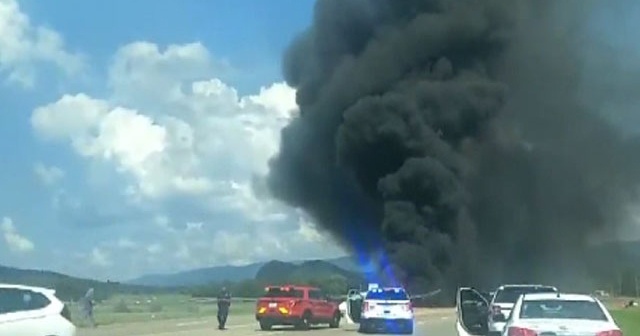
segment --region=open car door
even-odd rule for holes
[[[456,302],[457,308],[456,330],[458,336],[486,336],[488,333],[487,323],[488,311],[488,302],[480,292],[472,288],[467,287],[463,287],[458,290]]]
[[[364,298],[358,289],[350,289],[347,295],[346,304],[346,312],[349,319],[354,323],[360,323]]]

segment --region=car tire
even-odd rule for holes
[[[363,321],[361,321],[361,323],[359,325],[358,332],[360,333],[367,334],[369,333],[369,329],[367,323]]]
[[[300,319],[296,325],[297,329],[302,330],[309,330],[310,328],[311,316],[312,316],[310,312],[309,311],[305,311]]]
[[[329,325],[330,328],[339,328],[341,319],[341,315],[339,311],[336,311]]]
[[[269,323],[261,321],[259,324],[260,324],[260,329],[264,331],[270,331],[272,329],[272,325]]]

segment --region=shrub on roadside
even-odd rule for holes
[[[115,304],[113,311],[116,313],[130,313],[131,311],[124,300],[125,299],[121,299],[118,303]]]
[[[199,306],[195,305],[191,305],[187,306],[187,312],[190,313],[199,313],[200,309]]]
[[[160,312],[163,310],[163,306],[160,303],[154,302],[150,304],[149,308],[149,312],[155,313]]]

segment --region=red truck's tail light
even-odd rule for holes
[[[623,335],[622,331],[618,330],[612,330],[608,331],[603,331],[596,334],[596,336],[623,336]]]
[[[534,330],[526,329],[528,328],[514,327],[509,327],[508,332],[508,336],[538,336],[538,335]]]

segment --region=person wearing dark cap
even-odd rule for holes
[[[217,300],[218,310],[217,317],[219,325],[218,328],[220,330],[224,330],[227,320],[231,303],[231,296],[226,287],[223,287],[218,295]]]

